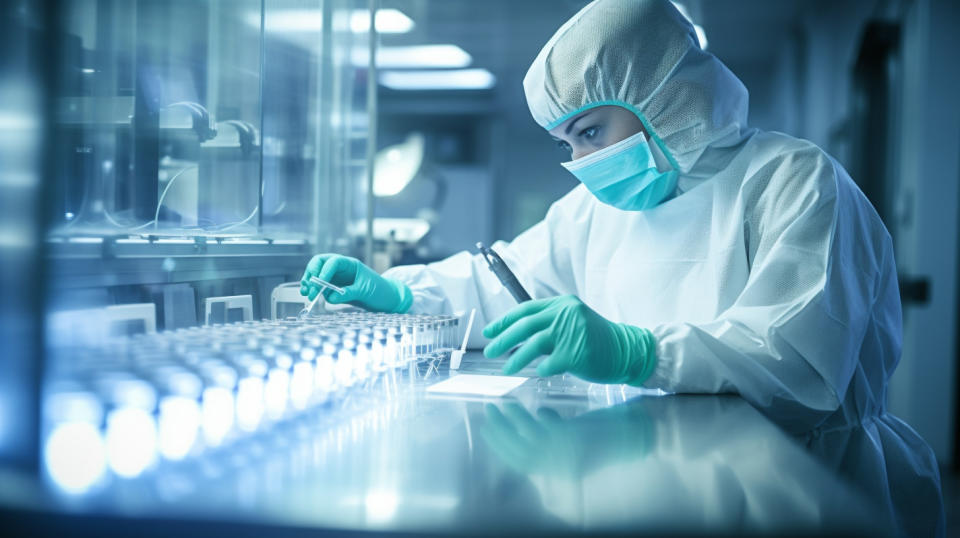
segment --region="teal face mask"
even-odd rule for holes
[[[677,182],[677,172],[673,170],[663,172],[659,171],[643,132],[639,133],[574,161],[561,164],[581,181],[601,202],[626,211],[640,211],[652,208],[658,205],[674,192]]]

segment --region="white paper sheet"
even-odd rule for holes
[[[505,395],[525,382],[529,378],[525,377],[461,374],[437,383],[426,389],[428,393],[451,394],[456,394],[497,397]]]

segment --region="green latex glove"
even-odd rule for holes
[[[485,406],[486,420],[480,432],[484,441],[502,461],[517,472],[544,475],[558,474],[574,477],[582,472],[582,462],[586,454],[590,453],[585,445],[600,445],[593,436],[577,436],[578,430],[567,423],[552,409],[539,409],[536,418],[518,403],[509,402],[504,404],[502,410],[492,403]],[[593,446],[594,452],[599,448]]]
[[[639,387],[653,372],[656,364],[655,339],[648,330],[606,320],[574,296],[562,296],[553,298],[523,302],[483,329],[483,336],[494,340],[483,349],[487,358],[498,357],[518,344],[525,342],[510,358],[502,369],[506,375],[514,374],[540,355],[549,355],[537,368],[537,374],[543,377],[568,372],[588,381],[602,383],[625,383]]]
[[[376,312],[405,313],[413,303],[413,296],[409,288],[401,282],[383,277],[356,259],[336,254],[319,254],[311,259],[301,280],[301,295],[308,296],[310,300],[315,299],[320,290],[319,286],[308,281],[312,275],[344,289],[343,295],[327,288],[324,293],[324,298],[328,303],[335,304],[347,303]]]
[[[483,440],[502,461],[517,472],[582,479],[584,474],[597,468],[645,457],[650,451],[655,439],[655,426],[644,411],[645,399],[640,398],[627,403],[596,410],[571,418],[563,418],[552,408],[539,408],[534,415],[517,402],[504,402],[499,407],[491,403],[485,406],[486,420],[480,431]]]

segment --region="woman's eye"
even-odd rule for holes
[[[592,139],[597,135],[598,131],[598,127],[588,127],[580,132],[580,136],[581,136],[587,139]]]
[[[561,140],[557,140],[557,145],[562,149],[568,152],[572,152],[572,148],[571,147],[567,142]]]

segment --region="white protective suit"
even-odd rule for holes
[[[863,423],[873,432],[878,446],[897,451],[896,460],[910,460],[918,473],[938,473],[930,450],[908,426],[885,412],[886,388],[901,352],[901,308],[891,238],[869,202],[840,165],[814,144],[785,135],[747,129],[748,94],[746,88],[717,58],[699,48],[692,26],[665,0],[599,0],[588,5],[558,30],[533,62],[523,83],[533,118],[547,130],[591,106],[614,103],[637,112],[655,142],[681,173],[676,195],[653,209],[629,213],[600,203],[581,184],[552,205],[544,219],[511,242],[496,247],[534,299],[572,293],[609,320],[651,329],[657,340],[657,368],[645,385],[679,393],[736,393],[792,430],[825,430]],[[478,329],[516,305],[479,256],[463,252],[434,264],[393,268],[387,275],[408,283],[415,297],[413,311],[462,314],[476,307]],[[477,328],[470,339],[473,346],[483,344]]]

